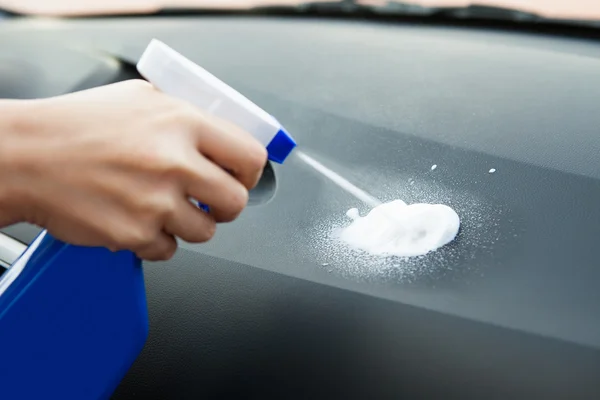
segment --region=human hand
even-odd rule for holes
[[[112,250],[130,249],[143,259],[158,260],[171,258],[177,247],[175,236],[192,243],[205,242],[214,236],[217,222],[233,221],[246,206],[249,190],[258,183],[267,157],[265,148],[250,135],[233,125],[201,111],[188,104],[159,92],[144,81],[128,81],[58,97],[27,102],[18,107],[28,115],[12,126],[17,127],[2,137],[3,151],[0,168],[10,172],[10,178],[2,177],[13,190],[11,209],[17,209],[22,219],[45,228],[55,237],[71,244],[108,247]],[[189,202],[189,196],[209,206],[210,213],[203,212]]]

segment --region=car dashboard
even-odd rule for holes
[[[241,16],[141,17],[3,20],[0,25],[0,98],[36,98],[53,96],[138,77],[134,65],[151,39],[158,38],[205,68],[277,117],[298,142],[298,148],[381,199],[450,204],[462,219],[458,239],[442,249],[417,259],[377,260],[343,249],[330,235],[348,221],[344,213],[353,206],[367,212],[364,205],[295,158],[271,167],[278,183],[273,198],[248,207],[236,222],[220,226],[214,240],[200,246],[182,242],[172,261],[144,264],[150,316],[150,337],[145,349],[119,388],[114,399],[281,398],[538,398],[598,398],[600,394],[600,269],[598,243],[600,239],[600,44],[597,40],[494,29],[313,18]],[[2,229],[3,234],[28,244],[40,228],[23,224]]]

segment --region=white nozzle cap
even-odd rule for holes
[[[251,134],[266,147],[272,161],[282,163],[297,144],[276,119],[235,90],[202,68],[160,41],[153,39],[144,52],[137,65],[140,74],[159,90],[166,94],[182,99],[208,112],[233,123]]]

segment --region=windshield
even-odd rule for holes
[[[296,0],[0,0],[0,8],[23,14],[53,16],[86,16],[114,14],[141,14],[152,13],[165,8],[217,8],[221,9],[225,8],[240,9],[258,6],[281,5],[296,5],[304,2]],[[543,17],[563,19],[575,19],[600,20],[600,0],[477,0],[476,4],[497,7],[506,7],[535,13]],[[455,7],[466,6],[475,2],[463,0],[415,0],[409,2],[417,5],[431,7]],[[364,1],[356,0],[360,3],[373,4],[385,4],[387,1],[369,0]],[[329,2],[332,0],[318,0],[315,2]]]

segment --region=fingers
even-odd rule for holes
[[[187,185],[187,195],[209,206],[211,214],[216,222],[229,222],[234,220],[240,214],[247,204],[248,198],[248,190],[237,180],[218,166],[208,160],[201,157],[197,157],[191,170],[193,175],[189,177]]]
[[[212,215],[200,210],[186,199],[181,199],[178,205],[175,213],[165,224],[165,230],[170,233],[190,243],[200,243],[208,241],[214,236],[216,229],[216,222]]]
[[[175,237],[166,233],[160,232],[154,241],[138,248],[134,249],[134,251],[139,258],[150,261],[163,261],[168,260],[173,257],[177,249],[177,243]]]
[[[132,250],[141,258],[153,261],[171,259],[177,248],[176,236],[187,242],[196,243],[206,242],[214,236],[217,222],[230,222],[237,218],[247,204],[249,190],[255,187],[259,180],[267,160],[266,150],[263,145],[246,132],[231,123],[203,113],[194,109],[191,113],[188,108],[185,112],[188,118],[179,119],[179,123],[186,123],[188,146],[185,151],[185,141],[181,141],[177,157],[167,157],[164,165],[169,166],[164,170],[175,171],[182,180],[177,179],[178,183],[171,189],[179,193],[172,192],[170,196],[175,196],[175,203],[165,202],[165,210],[161,209],[163,203],[151,204],[148,210],[164,217],[161,224],[160,233],[149,242]],[[189,202],[189,196],[210,207],[210,213],[203,212]],[[153,165],[163,165],[159,161]],[[194,142],[189,142],[190,136]],[[163,188],[169,188],[167,183]],[[158,185],[153,189],[158,191]]]
[[[198,149],[203,155],[231,173],[248,190],[254,188],[259,180],[267,160],[267,153],[265,147],[249,134],[234,124],[215,117],[197,113],[198,120],[194,130]]]
[[[208,241],[213,237],[216,230],[216,222],[212,215],[203,212],[190,203],[187,199],[182,198],[169,219],[165,221],[164,230],[160,232],[150,241],[143,241],[144,244],[130,245],[127,247],[132,249],[139,258],[150,261],[165,261],[171,259],[177,250],[177,245],[176,236],[190,243],[199,243]]]

